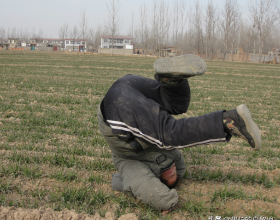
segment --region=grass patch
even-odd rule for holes
[[[260,151],[254,152],[246,142],[234,138],[228,143],[219,143],[207,146],[200,146],[182,150],[188,169],[184,176],[185,183],[183,187],[187,188],[188,180],[207,185],[207,182],[228,184],[230,181],[232,188],[224,187],[207,196],[213,201],[205,200],[201,194],[199,199],[189,199],[183,191],[178,191],[180,198],[186,198],[179,203],[178,210],[163,218],[160,212],[124,194],[116,195],[101,188],[97,191],[90,187],[97,185],[110,185],[111,173],[116,171],[111,161],[111,153],[106,142],[98,130],[98,124],[96,114],[99,104],[109,88],[115,80],[127,74],[136,74],[154,79],[153,64],[156,58],[146,57],[71,55],[60,53],[40,53],[13,51],[0,51],[1,62],[0,71],[0,165],[0,205],[33,208],[48,206],[58,210],[65,208],[74,209],[79,212],[104,214],[110,205],[116,206],[115,213],[118,217],[127,212],[135,212],[140,219],[172,219],[177,213],[188,219],[206,218],[210,215],[220,214],[234,216],[238,214],[231,209],[224,209],[217,207],[217,203],[234,204],[234,200],[245,201],[258,201],[259,206],[255,210],[239,206],[241,210],[249,215],[278,216],[279,203],[276,197],[261,194],[249,195],[244,194],[244,187],[258,185],[278,196],[280,188],[280,178],[275,174],[280,167],[280,140],[280,119],[279,110],[280,106],[279,65],[207,61],[207,74],[189,78],[192,96],[188,112],[175,118],[193,117],[219,110],[230,110],[243,103],[248,106],[261,131],[263,145]],[[18,191],[13,181],[28,178],[31,188],[37,190]],[[57,187],[55,191],[49,191],[38,188],[35,184],[43,179],[47,181],[52,189]],[[18,198],[24,194],[24,199],[11,199],[11,192]],[[259,171],[247,174],[246,169]],[[267,208],[266,203],[270,203],[272,208]],[[81,171],[85,177],[80,176]]]
[[[42,173],[39,167],[38,166],[32,167],[25,165],[21,165],[17,163],[13,164],[10,164],[6,167],[2,166],[0,173],[2,174],[2,175],[15,177],[15,178],[19,176],[23,176],[29,178],[40,178],[42,175]]]
[[[52,193],[50,197],[50,201],[54,204],[54,209],[58,211],[60,211],[65,208],[70,209],[68,210],[74,209],[78,211],[82,210],[86,210],[89,214],[94,214],[95,207],[99,207],[106,203],[109,197],[108,195],[101,191],[95,192],[93,188],[90,186],[84,186],[79,188],[75,187],[67,186],[63,188],[59,188],[54,192]]]

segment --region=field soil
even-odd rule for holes
[[[71,211],[67,209],[65,209],[61,211],[55,211],[50,208],[31,209],[27,209],[11,207],[0,207],[0,219],[5,220],[60,220],[117,220],[115,219],[122,220],[136,220],[138,219],[135,214],[132,213],[123,215],[119,218],[115,217],[114,213],[108,212],[105,215],[105,217],[101,217],[97,212],[94,216],[86,214],[81,213],[79,214],[73,210],[74,211]]]
[[[181,184],[176,189],[179,196],[179,204],[165,216],[159,211],[124,193],[113,191],[111,187],[112,174],[116,172],[111,159],[111,152],[105,140],[99,132],[96,115],[97,108],[110,86],[119,78],[127,74],[135,74],[150,78],[154,78],[153,65],[156,58],[113,56],[97,56],[77,54],[36,53],[16,51],[12,52],[0,52],[0,219],[65,219],[70,220],[111,219],[210,219],[219,216],[223,218],[244,217],[266,217],[266,220],[280,219],[280,131],[280,98],[280,65],[207,61],[207,71],[204,75],[190,78],[189,82],[192,93],[192,100],[187,112],[174,118],[193,117],[224,109],[229,110],[243,103],[247,105],[260,129],[262,137],[262,149],[256,152],[243,140],[233,137],[230,142],[198,146],[181,150],[184,157],[187,169]]]

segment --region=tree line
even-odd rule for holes
[[[179,47],[183,53],[205,54],[206,58],[211,59],[219,52],[223,54],[223,60],[228,53],[236,53],[241,46],[245,53],[257,53],[261,54],[275,48],[280,48],[280,0],[253,0],[249,1],[246,11],[240,8],[237,0],[224,0],[220,7],[214,5],[212,0],[208,1],[207,5],[203,5],[198,1],[194,1],[194,5],[190,6],[185,0],[173,0],[172,5],[168,4],[163,0],[154,0],[151,9],[144,4],[139,8],[139,22],[137,28],[132,28],[130,33],[135,41],[143,46],[147,50],[158,51],[165,46],[172,46]],[[131,23],[131,28],[135,25]]]
[[[143,49],[147,53],[149,52],[157,55],[164,47],[171,46],[180,48],[180,53],[204,54],[206,58],[213,59],[218,52],[223,55],[224,60],[228,53],[234,54],[241,46],[245,53],[257,53],[261,54],[275,48],[280,48],[280,0],[249,0],[246,10],[240,7],[237,0],[224,0],[221,6],[214,5],[213,0],[208,0],[207,5],[202,5],[199,0],[194,0],[191,2],[184,0],[174,0],[170,1],[162,0],[153,0],[153,3],[148,7],[144,2],[140,7],[138,12],[132,12],[131,19],[131,23],[127,33],[120,33],[122,26],[122,18],[120,12],[121,4],[120,0],[108,0],[107,5],[107,18],[103,24],[99,24],[96,28],[89,28],[87,14],[85,9],[81,10],[79,24],[71,27],[66,23],[59,28],[58,32],[60,39],[71,38],[75,39],[80,38],[87,39],[88,45],[93,51],[97,51],[100,46],[100,39],[103,34],[114,36],[115,35],[130,35],[133,39],[134,44],[138,47]],[[3,27],[0,30],[0,40],[6,37],[17,38],[28,42],[29,38],[42,37],[43,33],[41,30],[36,34],[34,28],[31,34],[27,29],[18,29],[14,28],[6,31]]]

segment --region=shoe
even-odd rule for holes
[[[195,55],[188,54],[186,55],[172,57],[168,57],[159,59],[154,63],[154,67],[155,71],[160,77],[173,78],[187,78],[191,76],[200,75],[204,74],[206,72],[207,66],[204,60],[201,58]]]
[[[227,133],[230,135],[236,136],[241,138],[247,141],[255,151],[259,150],[261,146],[261,135],[258,127],[252,118],[249,110],[246,105],[242,104],[237,107],[237,108],[223,113],[223,121],[226,134]]]

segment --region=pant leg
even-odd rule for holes
[[[121,175],[119,174],[121,173],[114,173],[112,176],[112,189],[118,191],[124,191],[123,184],[123,180]]]
[[[151,206],[156,209],[161,211],[170,209],[178,203],[178,195],[175,189],[170,189],[159,180],[151,170],[148,166],[140,161],[134,160],[128,160],[120,158],[114,158],[114,162],[119,173],[122,178],[123,182],[123,191],[129,192],[135,197],[140,200],[144,203]],[[118,185],[118,189],[122,189],[119,187]]]
[[[191,93],[188,81],[187,79],[182,79],[181,82],[175,85],[171,85],[160,82],[160,91],[164,104],[164,109],[170,114],[176,115],[181,114],[187,112],[189,105],[191,97]]]
[[[141,138],[150,143],[156,145],[160,148],[170,150],[178,148],[184,148],[209,143],[226,141],[222,117],[223,111],[218,111],[197,117],[179,119],[175,119],[169,112],[174,110],[167,109],[166,103],[175,108],[180,112],[187,106],[189,87],[185,85],[183,81],[182,88],[177,91],[176,87],[160,86],[157,81],[135,76],[125,76],[116,82],[108,91],[103,101],[106,122],[110,125],[114,134],[118,134],[121,138],[129,138],[129,136],[133,136]],[[184,104],[180,107],[181,99]],[[161,96],[163,89],[165,95]],[[141,87],[141,83],[145,85]],[[182,92],[181,97],[179,92]]]

